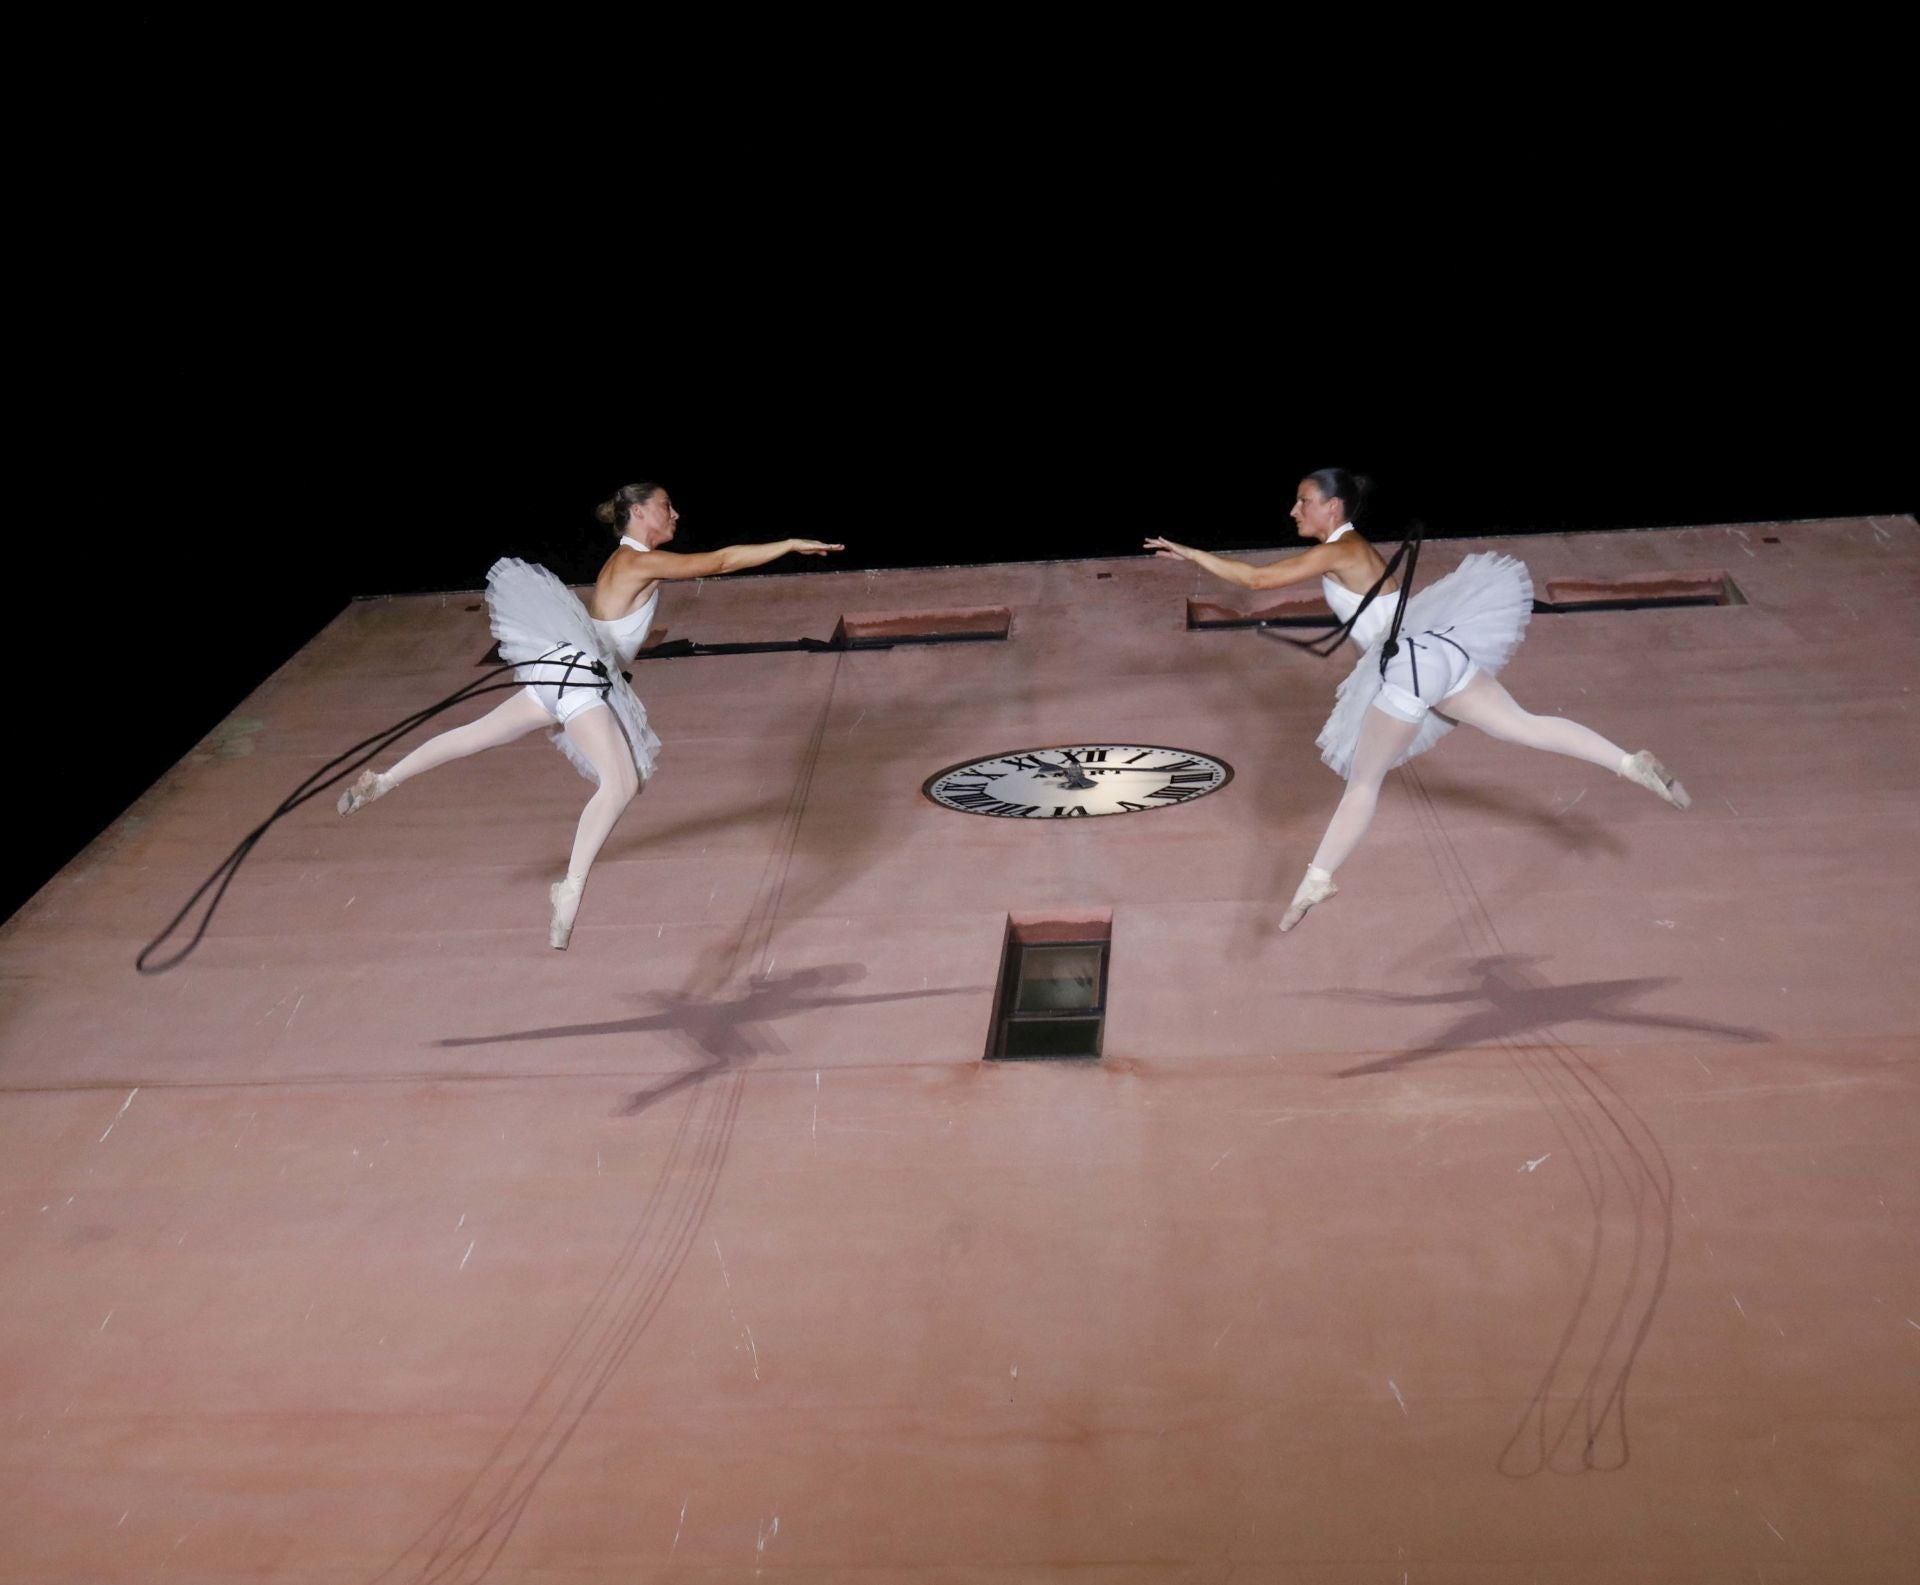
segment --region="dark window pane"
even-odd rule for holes
[[[1014,1009],[1020,1012],[1047,1011],[1093,1008],[1099,1005],[1101,947],[1097,945],[1051,945],[1023,947],[1021,954],[1020,981]]]
[[[1100,1020],[1094,1019],[1051,1019],[1011,1022],[1007,1028],[1004,1054],[1010,1058],[1098,1057],[1099,1053]]]

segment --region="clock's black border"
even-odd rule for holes
[[[934,798],[930,790],[933,783],[961,768],[1012,755],[1059,751],[1069,748],[1100,745],[1101,740],[1083,738],[1072,743],[1022,747],[999,754],[975,755],[937,771],[923,781],[920,791],[930,804],[943,811],[986,818],[1007,819],[978,810],[957,809]],[[1122,745],[1116,742],[1112,746],[1125,746],[1184,755],[1198,754],[1223,767],[1226,773],[1222,781],[1207,792],[1208,797],[1222,790],[1234,779],[1235,769],[1229,761],[1211,751],[1138,742]],[[1191,799],[1162,806],[1171,809],[1185,808]],[[1121,811],[1129,814],[1162,812],[1154,809]],[[1110,814],[1094,818],[1111,818]]]

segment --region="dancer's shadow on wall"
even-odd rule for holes
[[[1339,1077],[1381,1074],[1473,1046],[1496,1047],[1513,1061],[1553,1126],[1587,1203],[1585,1270],[1556,1343],[1495,1466],[1507,1477],[1622,1469],[1630,1460],[1628,1401],[1631,1379],[1667,1286],[1674,1240],[1672,1167],[1656,1133],[1625,1093],[1558,1030],[1573,1023],[1759,1043],[1776,1038],[1768,1032],[1709,1020],[1642,1011],[1636,1003],[1678,982],[1670,976],[1553,985],[1532,968],[1535,957],[1506,954],[1471,959],[1463,966],[1472,983],[1457,990],[1424,994],[1343,989],[1319,992],[1321,996],[1372,1005],[1460,1009],[1453,1021],[1416,1048],[1342,1070]]]
[[[1422,1046],[1337,1072],[1340,1078],[1392,1072],[1418,1062],[1501,1041],[1531,1042],[1564,1025],[1579,1023],[1709,1036],[1751,1044],[1775,1039],[1771,1032],[1712,1021],[1640,1011],[1632,1003],[1678,982],[1676,977],[1666,976],[1553,985],[1529,967],[1539,958],[1512,954],[1474,959],[1465,966],[1477,984],[1457,991],[1424,994],[1338,989],[1314,993],[1326,998],[1377,1005],[1462,1007],[1461,1015]]]
[[[439,1513],[372,1582],[403,1578],[417,1585],[476,1585],[492,1571],[541,1484],[643,1337],[674,1284],[715,1193],[728,1157],[747,1066],[759,1056],[788,1050],[775,1026],[798,1013],[983,991],[988,987],[968,986],[850,995],[838,989],[866,978],[864,964],[840,963],[748,978],[738,994],[721,994],[734,954],[722,954],[722,963],[694,979],[717,985],[712,995],[657,991],[633,999],[653,1002],[659,1009],[628,1018],[441,1039],[443,1047],[661,1032],[698,1054],[699,1066],[631,1096],[617,1113],[631,1116],[681,1091],[691,1092],[653,1190],[640,1198],[630,1230],[618,1247],[608,1272],[523,1406],[475,1473]]]
[[[619,1108],[620,1115],[633,1115],[718,1073],[768,1055],[786,1055],[790,1051],[775,1027],[781,1020],[809,1012],[953,995],[983,993],[988,986],[963,986],[858,995],[835,994],[836,988],[863,980],[868,972],[862,963],[838,963],[751,979],[743,993],[705,997],[674,991],[645,992],[640,999],[655,1003],[659,1010],[628,1018],[441,1039],[435,1043],[443,1048],[571,1038],[661,1033],[696,1056],[697,1066],[658,1085],[637,1092]]]

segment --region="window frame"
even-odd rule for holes
[[[1111,929],[1096,933],[1089,921],[1080,921],[1068,927],[1024,926],[1010,922],[1004,943],[991,1032],[985,1061],[1065,1061],[1098,1062],[1104,1052],[1111,966]],[[1093,950],[1098,956],[1098,981],[1094,1003],[1087,1007],[1020,1011],[1018,1003],[1027,953],[1062,949]],[[1011,1052],[1007,1049],[1013,1029],[1049,1023],[1093,1023],[1093,1051],[1056,1054]]]

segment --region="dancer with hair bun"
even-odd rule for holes
[[[1278,928],[1289,931],[1315,905],[1335,895],[1334,874],[1363,836],[1372,819],[1386,772],[1434,746],[1456,723],[1464,722],[1500,740],[1579,758],[1617,773],[1683,810],[1691,802],[1679,781],[1647,750],[1631,754],[1572,719],[1530,715],[1495,678],[1520,644],[1532,607],[1532,585],[1524,563],[1496,553],[1469,554],[1452,572],[1407,599],[1396,636],[1393,601],[1379,598],[1400,588],[1387,563],[1351,522],[1362,510],[1369,483],[1343,469],[1323,469],[1301,480],[1290,514],[1302,537],[1319,542],[1313,550],[1263,567],[1214,555],[1155,536],[1144,543],[1160,557],[1185,560],[1241,588],[1267,590],[1319,577],[1328,604],[1365,654],[1338,689],[1336,704],[1317,741],[1325,763],[1347,779],[1347,788]]]
[[[540,727],[554,727],[553,738],[583,776],[598,785],[580,815],[566,874],[551,886],[550,946],[566,949],[590,868],[616,821],[653,770],[660,743],[621,670],[636,656],[653,623],[661,584],[710,577],[760,567],[789,554],[822,555],[845,547],[798,538],[683,555],[660,548],[674,538],[679,518],[664,487],[653,482],[624,485],[595,515],[619,532],[619,544],[601,569],[585,606],[546,568],[510,557],[497,561],[488,573],[486,596],[500,653],[526,686],[484,717],[429,739],[383,773],[368,769],[339,797],[338,811],[348,815],[427,770],[515,740]]]

